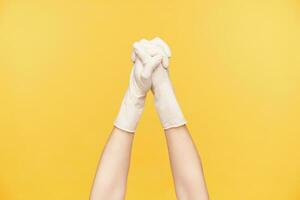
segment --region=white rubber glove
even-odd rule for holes
[[[152,83],[152,73],[156,67],[158,67],[162,60],[162,56],[157,54],[153,57],[149,56],[140,45],[141,41],[133,44],[134,52],[136,52],[139,57],[136,61],[131,72],[128,90],[125,95],[122,102],[119,113],[114,123],[114,125],[118,128],[131,133],[135,132],[138,122],[143,111],[145,102],[146,94],[151,87]]]
[[[168,67],[169,63],[169,57],[171,56],[171,52],[167,44],[159,38],[156,38],[150,41],[140,41],[141,46],[144,48],[144,52],[147,52],[153,58],[158,55],[163,55],[162,63],[154,71],[152,77],[152,91],[155,97],[155,101],[156,109],[159,115],[162,126],[166,129],[177,127],[184,125],[186,122],[176,98],[169,75]],[[135,51],[135,54],[142,59],[143,58],[138,51]],[[131,57],[135,60],[135,55]],[[147,60],[142,60],[142,62],[147,62]]]

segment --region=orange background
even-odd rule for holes
[[[0,200],[36,200],[87,199],[99,157],[111,129],[127,86],[131,66],[130,55],[132,43],[138,39],[159,36],[168,42],[172,50],[171,74],[177,95],[202,158],[209,191],[212,199],[233,200],[300,200],[300,18],[300,2],[285,0],[247,0],[231,0],[141,1],[133,0],[121,1],[113,0],[85,1],[81,0],[69,1],[47,0],[40,1],[0,0]],[[153,103],[153,97],[149,95],[145,111],[136,134],[128,186],[128,200],[158,200],[175,199],[165,141]]]

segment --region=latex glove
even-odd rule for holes
[[[168,67],[169,63],[169,57],[171,56],[171,52],[168,46],[164,41],[159,38],[155,38],[150,41],[140,41],[140,45],[144,48],[144,52],[146,52],[153,58],[158,55],[162,55],[162,62],[154,71],[152,77],[152,91],[154,95],[155,99],[155,106],[160,118],[160,120],[164,129],[167,129],[180,126],[186,124],[186,122],[176,98],[175,94],[169,75]],[[135,53],[138,57],[144,58],[138,55],[141,54],[136,50]],[[147,60],[142,60],[142,62],[147,62]],[[135,58],[133,55],[133,59]]]
[[[151,57],[161,54],[162,56],[162,63],[161,63],[163,67],[168,68],[169,64],[169,59],[171,56],[171,52],[169,47],[163,40],[158,37],[156,37],[150,41],[145,39],[140,40],[139,43],[141,44],[141,48],[144,48],[144,53],[148,53]],[[132,54],[132,61],[135,62],[137,58],[137,55],[135,51],[133,51]]]
[[[162,60],[162,56],[157,54],[152,57],[146,53],[139,43],[134,43],[133,48],[139,57],[134,64],[130,77],[129,86],[125,95],[122,102],[119,113],[114,123],[114,125],[118,128],[131,133],[135,132],[139,120],[144,108],[145,100],[147,92],[150,90],[152,83],[152,73],[156,67],[158,67]]]

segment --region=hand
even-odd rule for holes
[[[145,55],[140,55],[140,51],[135,51],[132,57],[133,61],[137,62],[140,59],[142,63],[154,62],[150,60],[154,58],[158,55],[162,55],[162,61],[158,67],[154,71],[152,75],[152,91],[155,97],[155,104],[162,124],[165,129],[176,127],[186,124],[186,120],[185,120],[178,103],[173,89],[168,70],[169,60],[168,60],[171,55],[171,52],[167,44],[159,38],[156,38],[150,41],[142,40],[136,45],[139,49],[143,49],[143,53],[149,54],[145,60]],[[135,59],[138,57],[139,59]]]
[[[130,81],[130,86],[132,90],[136,93],[138,97],[143,96],[145,96],[148,91],[151,87],[152,83],[152,74],[155,68],[157,68],[160,64],[162,60],[162,55],[158,54],[152,56],[148,55],[141,44],[145,42],[145,40],[140,40],[142,41],[136,42],[134,43],[133,47],[139,58],[135,60],[134,66],[132,70]]]
[[[137,52],[139,57],[134,64],[130,77],[129,86],[121,105],[119,113],[115,121],[114,125],[118,128],[131,133],[135,132],[136,128],[144,107],[146,95],[151,87],[152,83],[152,74],[155,69],[162,61],[162,56],[157,54],[152,57],[148,55],[140,45],[138,44],[142,41],[134,43],[133,47],[135,52]]]

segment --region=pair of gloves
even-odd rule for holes
[[[151,89],[155,98],[155,105],[161,121],[163,128],[166,129],[177,127],[186,124],[186,122],[178,103],[169,77],[169,73],[168,69],[169,65],[169,59],[171,55],[171,52],[167,44],[161,38],[155,38],[150,41],[143,39],[134,43],[133,47],[132,60],[134,64],[130,77],[129,86],[122,102],[120,110],[114,124],[118,128],[127,132],[134,133],[144,108],[146,96],[147,92]]]

